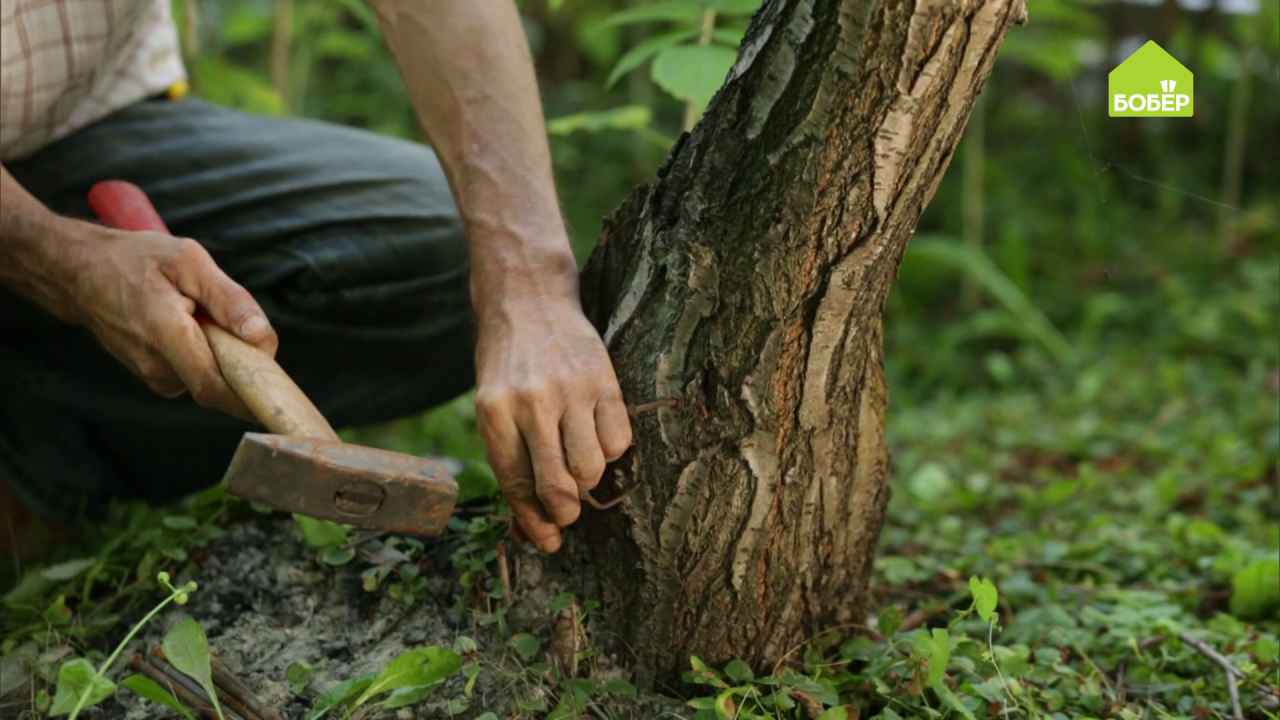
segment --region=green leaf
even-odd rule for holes
[[[146,700],[170,709],[187,720],[195,720],[194,716],[190,710],[169,691],[147,676],[139,674],[133,674],[124,679],[120,685]]]
[[[368,3],[357,0],[337,0],[343,8],[360,22],[368,32],[373,33],[379,32],[379,24],[375,13],[371,8]]]
[[[931,686],[941,681],[944,675],[951,656],[951,644],[948,631],[943,628],[934,628],[928,642],[929,653],[928,658],[928,665],[927,684]]]
[[[197,526],[196,520],[189,516],[179,515],[166,515],[161,519],[162,524],[169,529],[180,531],[187,531],[195,529]]]
[[[900,610],[895,606],[889,605],[882,609],[879,614],[877,625],[879,632],[886,638],[892,637],[902,625],[904,618]]]
[[[49,588],[51,581],[44,576],[44,572],[40,570],[32,570],[23,574],[19,582],[3,596],[2,603],[9,607],[16,608],[34,602],[44,594]]]
[[[606,83],[606,87],[611,87],[621,78],[663,50],[689,39],[695,38],[699,33],[695,30],[682,30],[648,38],[626,52],[617,62],[611,71]]]
[[[546,717],[546,720],[583,720],[589,699],[588,695],[580,688],[571,685],[563,688],[556,706]]]
[[[692,26],[700,22],[703,10],[697,3],[687,1],[674,0],[647,4],[613,13],[604,22],[604,26],[615,26],[647,22],[670,21],[687,23]]]
[[[96,563],[96,558],[83,558],[63,562],[47,567],[40,571],[42,577],[51,581],[62,581],[69,580],[79,575]]]
[[[596,132],[607,130],[627,131],[647,127],[651,121],[652,114],[649,108],[639,105],[628,105],[605,111],[577,113],[552,119],[547,122],[547,130],[550,135],[560,136],[567,135],[577,131]]]
[[[194,86],[199,87],[202,99],[208,99],[223,105],[251,112],[278,116],[284,113],[284,103],[280,96],[263,76],[213,55],[206,54],[195,58],[188,68]]]
[[[196,680],[201,686],[212,701],[216,710],[221,713],[211,673],[211,660],[207,638],[200,624],[191,617],[185,617],[173,625],[166,634],[162,642],[162,646],[166,659],[178,670]]]
[[[525,662],[530,662],[536,657],[541,647],[541,641],[534,636],[527,633],[517,633],[510,638],[509,644]]]
[[[675,46],[661,51],[655,59],[651,69],[652,78],[662,89],[679,99],[694,103],[699,108],[705,107],[715,93],[719,89],[736,58],[735,51],[719,45],[701,46]]]
[[[554,597],[548,605],[548,609],[550,613],[558,613],[570,607],[576,600],[575,594],[568,592],[561,592]]]
[[[603,682],[602,689],[605,693],[621,697],[637,697],[637,689],[633,684],[626,680],[616,678]]]
[[[735,692],[733,688],[720,693],[715,700],[714,707],[717,717],[721,720],[734,720],[738,713],[738,709],[733,699]]]
[[[744,35],[744,30],[740,29],[733,29],[721,28],[713,31],[712,38],[717,42],[736,49],[740,46]]]
[[[761,0],[702,0],[707,8],[716,10],[718,14],[729,16],[734,16],[751,15],[761,6]]]
[[[299,661],[291,662],[286,671],[286,680],[291,692],[297,695],[301,695],[310,683],[314,674],[314,670],[309,664]]]
[[[374,696],[401,688],[435,684],[457,672],[462,666],[461,656],[451,650],[435,646],[429,646],[406,651],[395,658],[379,673],[355,701],[354,706],[358,707]]]
[[[943,702],[961,714],[967,720],[976,720],[975,716],[969,708],[963,704],[962,699],[956,696],[946,684],[940,680],[930,683],[930,686]]]
[[[426,685],[421,685],[398,688],[389,695],[387,699],[379,705],[384,709],[396,709],[413,705],[423,700],[439,686],[439,681]]]
[[[336,708],[345,706],[349,704],[370,686],[375,676],[371,673],[343,681],[331,687],[316,699],[307,715],[305,720],[318,720]]]
[[[1246,619],[1261,619],[1280,606],[1280,559],[1267,559],[1254,562],[1234,574],[1232,581],[1232,593],[1230,605],[1233,614]]]
[[[835,706],[827,709],[817,716],[816,720],[848,720],[848,714],[846,708],[843,706]]]
[[[294,518],[306,544],[313,548],[323,548],[340,545],[345,545],[348,541],[348,527],[328,521],[295,514]]]
[[[1280,644],[1274,636],[1262,635],[1257,641],[1253,643],[1252,652],[1260,662],[1269,664],[1276,663],[1280,656]]]
[[[998,592],[995,586],[989,579],[974,576],[969,579],[969,585],[975,608],[980,618],[985,622],[991,622],[994,617],[994,612],[998,603]]]
[[[684,673],[684,679],[688,682],[705,685],[709,685],[718,688],[725,688],[729,685],[723,681],[717,672],[709,667],[697,656],[690,656],[690,664],[693,672]]]
[[[324,563],[331,566],[343,566],[350,562],[355,556],[355,551],[352,547],[338,546],[331,546],[323,549],[319,556],[320,560]]]
[[[733,681],[740,684],[749,682],[754,680],[754,674],[751,668],[743,661],[739,659],[734,659],[727,664],[724,669],[724,673]]]
[[[77,658],[64,663],[59,670],[53,703],[49,710],[49,716],[69,715],[78,703],[83,708],[92,707],[113,694],[116,686],[105,678],[97,677],[95,668],[85,658]],[[81,696],[86,696],[84,702],[80,703]]]
[[[960,271],[994,298],[1017,320],[1021,333],[1039,342],[1059,362],[1065,362],[1073,355],[1072,346],[1022,290],[979,249],[965,245],[953,239],[918,236],[912,242],[909,252],[912,258],[927,258]]]

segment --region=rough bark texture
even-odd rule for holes
[[[683,404],[637,418],[635,450],[613,467],[605,486],[637,487],[619,507],[585,519],[613,625],[651,680],[685,667],[691,652],[715,663],[739,657],[758,667],[769,666],[816,630],[863,618],[871,563],[887,500],[888,457],[883,435],[887,397],[882,366],[882,308],[905,246],[945,170],[1005,32],[1025,15],[1024,0],[769,0],[751,23],[736,63],[701,123],[676,146],[654,185],[637,189],[610,220],[585,274],[584,297],[611,350],[629,403],[676,397]]]

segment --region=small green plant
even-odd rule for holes
[[[186,617],[175,623],[165,635],[162,644],[166,659],[177,669],[197,681],[211,700],[216,714],[221,719],[223,715],[212,676],[211,656],[207,639],[202,627],[192,618]]]
[[[358,710],[380,696],[385,696],[378,704],[381,709],[390,710],[411,706],[423,700],[442,683],[462,668],[462,657],[452,650],[435,646],[425,646],[401,653],[380,671],[352,678],[333,686],[316,700],[307,716],[307,720],[319,720],[335,710],[342,710],[344,720],[351,717]]]
[[[161,572],[157,574],[157,581],[168,590],[169,594],[137,622],[116,647],[108,658],[95,670],[86,658],[75,658],[64,663],[59,670],[54,700],[49,712],[51,716],[69,715],[71,720],[75,720],[84,708],[94,706],[114,694],[116,686],[105,676],[123,650],[142,628],[170,603],[182,605],[187,602],[191,593],[196,591],[198,585],[192,580],[179,587],[172,586],[168,573]]]
[[[335,567],[344,565],[353,559],[355,552],[350,543],[350,527],[341,524],[302,515],[294,514],[295,525],[305,544],[316,551],[317,559],[324,563]]]
[[[758,677],[748,664],[740,660],[730,661],[721,671],[712,668],[696,656],[690,658],[691,669],[682,676],[686,682],[713,689],[713,694],[690,699],[687,704],[696,711],[692,720],[722,720],[726,719],[769,720],[780,717],[795,718],[818,718],[822,720],[845,720],[852,717],[841,703],[837,685],[821,671],[809,674],[790,671]]]

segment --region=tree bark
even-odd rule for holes
[[[888,495],[889,460],[883,432],[887,398],[882,362],[882,308],[907,242],[943,174],[1008,26],[1025,18],[1025,0],[768,0],[750,25],[735,65],[701,122],[679,141],[653,184],[637,189],[610,219],[584,274],[584,300],[614,359],[629,403],[672,398],[681,404],[635,418],[635,449],[612,467],[605,485],[634,489],[619,507],[584,518],[610,622],[648,683],[686,668],[690,653],[717,664],[737,657],[766,670],[819,629],[861,621],[867,608],[869,574]]]

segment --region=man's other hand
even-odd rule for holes
[[[198,242],[158,232],[134,232],[113,230],[68,219],[75,226],[69,233],[77,237],[69,274],[69,305],[64,316],[91,331],[103,347],[155,393],[171,399],[188,392],[199,405],[251,420],[247,409],[224,380],[194,313],[200,308],[221,327],[274,357],[279,341],[265,314],[248,291],[227,276]]]
[[[615,373],[601,338],[582,312],[577,298],[548,299],[544,296],[537,299],[504,300],[478,316],[476,417],[493,468],[513,513],[518,532],[544,552],[555,552],[561,546],[561,529],[580,517],[580,495],[598,485],[607,463],[620,457],[632,443],[631,426]]]

